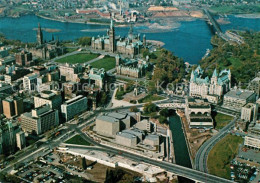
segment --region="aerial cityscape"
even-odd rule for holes
[[[0,182],[7,183],[55,183],[83,183],[87,182],[122,183],[141,182],[180,183],[260,183],[260,19],[260,0],[62,0],[0,0]]]

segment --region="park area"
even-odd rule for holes
[[[88,146],[91,145],[91,144],[83,139],[80,135],[77,135],[73,137],[65,142],[65,143],[69,144],[84,145]]]
[[[107,71],[108,71],[114,68],[115,68],[116,64],[115,58],[114,57],[106,56],[104,58],[96,61],[90,64],[93,68],[97,68],[99,69],[104,68],[106,72]]]
[[[60,59],[56,60],[56,62],[63,63],[71,63],[69,64],[83,63],[87,62],[96,58],[100,55],[99,54],[87,53],[77,53],[79,54],[72,55],[65,57],[64,57]]]
[[[241,137],[230,135],[228,135],[216,144],[210,152],[208,158],[207,164],[210,175],[211,174],[228,179],[230,179],[230,175],[231,171],[230,166],[232,160],[234,159],[238,152],[239,146],[243,142],[243,138]]]
[[[230,116],[220,113],[214,113],[213,111],[212,115],[213,119],[214,120],[216,125],[215,124],[215,129],[218,130],[219,130],[226,126],[233,118],[234,117]]]

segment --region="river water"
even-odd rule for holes
[[[60,40],[74,40],[83,36],[96,36],[105,34],[106,30],[110,26],[102,25],[96,25],[72,23],[54,21],[41,18],[34,15],[29,15],[16,18],[10,18],[8,17],[0,18],[0,32],[10,39],[17,39],[26,42],[36,42],[36,34],[34,29],[37,28],[39,22],[43,28],[57,29],[61,32],[52,33],[44,32],[44,38],[49,41],[53,35],[58,36]],[[181,26],[168,32],[150,33],[146,33],[147,39],[156,40],[161,41],[165,43],[164,47],[191,64],[196,64],[203,56],[208,48],[212,48],[210,41],[212,34],[208,26],[204,20],[199,19],[195,19],[191,21],[180,21]],[[246,18],[241,18],[233,16],[229,16],[230,24],[221,26],[222,30],[234,29],[260,30],[260,19]],[[130,28],[125,27],[116,28],[116,35],[126,36]],[[148,27],[139,26],[134,28],[135,33],[141,32]]]

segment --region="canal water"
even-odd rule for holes
[[[172,131],[173,143],[174,147],[175,159],[176,164],[187,167],[188,168],[192,168],[191,160],[190,159],[188,149],[185,138],[183,129],[182,128],[181,120],[179,116],[176,114],[169,118],[169,122],[170,130]],[[178,180],[182,183],[189,183],[194,181],[192,181],[182,177],[179,177]]]

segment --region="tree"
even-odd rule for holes
[[[132,106],[130,109],[130,112],[139,112],[139,110],[136,106]]]
[[[157,112],[157,108],[156,104],[154,104],[150,102],[148,103],[147,103],[144,105],[144,109],[143,109],[145,113],[148,113]]]
[[[82,167],[85,171],[87,167],[87,165],[86,160],[84,156],[82,159]]]
[[[161,116],[168,117],[169,116],[169,112],[167,108],[165,108],[161,110],[160,113]]]
[[[160,116],[159,118],[159,122],[162,124],[168,124],[168,122],[167,117],[163,116]]]
[[[78,43],[83,46],[87,46],[91,45],[91,37],[81,37],[80,39],[79,37]]]

